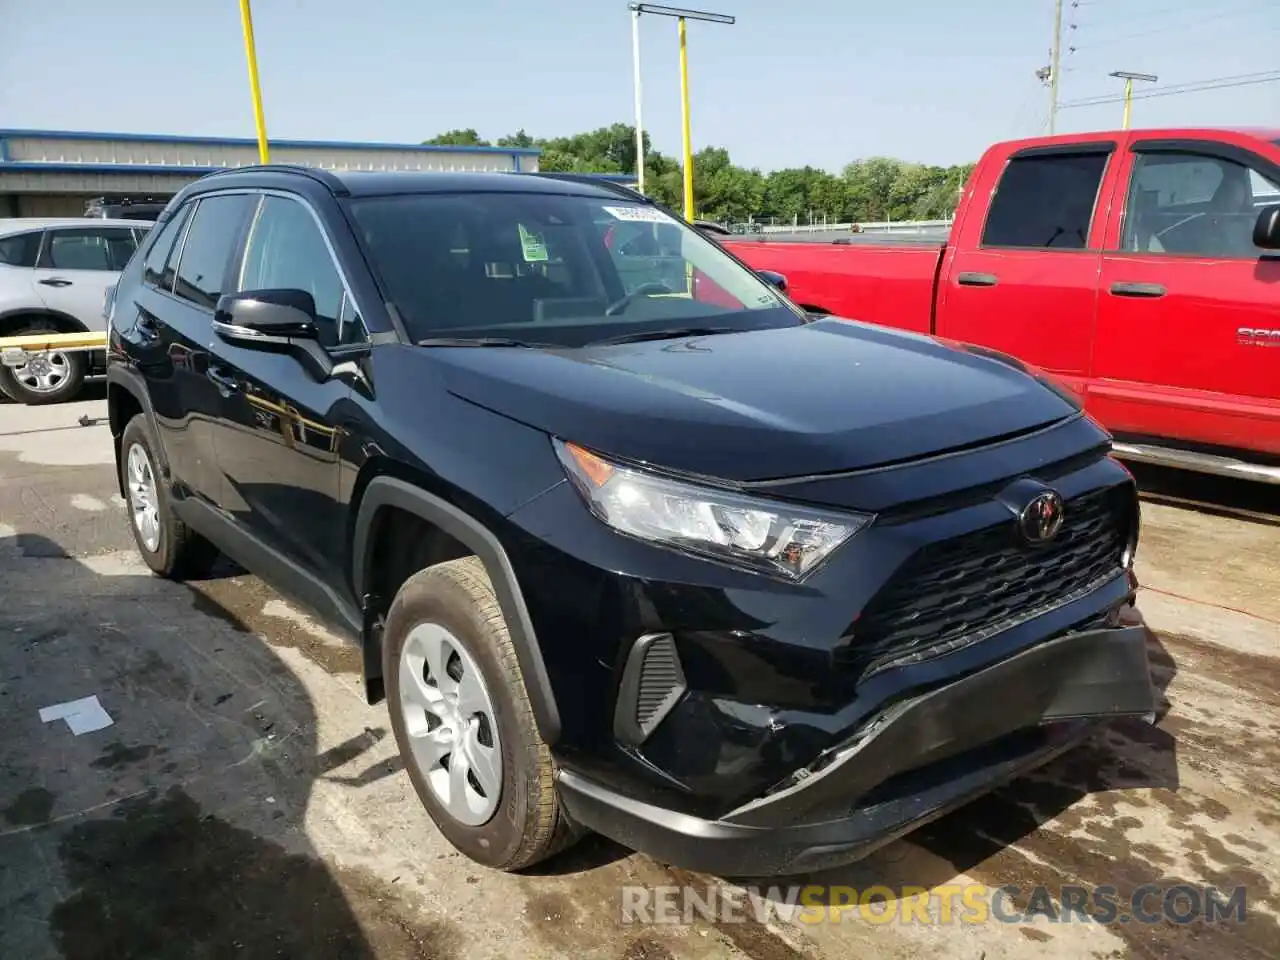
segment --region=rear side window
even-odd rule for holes
[[[1098,193],[1109,155],[1102,153],[1071,155],[1044,155],[1013,158],[1005,169],[992,202],[982,240],[983,247],[1086,249]]]
[[[165,269],[166,263],[170,261],[175,244],[190,213],[193,204],[188,203],[175,213],[162,228],[148,251],[144,265],[144,282],[167,289],[172,288],[172,273],[166,276]]]
[[[133,230],[126,228],[85,228],[52,230],[47,233],[47,241],[39,265],[42,269],[118,271],[123,269],[136,248],[136,237]]]
[[[214,309],[222,292],[231,255],[247,215],[256,198],[241,194],[202,198],[198,204],[181,253],[174,289],[176,295],[199,306]]]
[[[40,245],[41,233],[37,231],[0,238],[0,264],[18,267],[34,267]]]

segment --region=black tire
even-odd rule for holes
[[[210,572],[219,557],[219,551],[212,543],[191,529],[174,514],[169,489],[162,476],[155,453],[156,445],[148,422],[144,414],[136,414],[126,426],[121,437],[119,465],[129,524],[137,548],[144,561],[156,575],[175,580],[200,579]],[[154,550],[145,541],[136,520],[130,485],[130,452],[137,446],[144,453],[153,477],[155,504],[159,522],[159,538]]]
[[[61,378],[53,388],[48,390],[33,389],[22,382],[12,367],[0,366],[0,391],[16,402],[28,405],[44,405],[68,401],[79,393],[88,370],[88,359],[84,352],[72,352],[60,353],[55,351],[48,356],[62,372]],[[6,336],[17,336],[60,332],[51,322],[39,320],[30,320],[6,331]]]
[[[490,580],[478,557],[466,557],[427,568],[408,578],[396,594],[386,619],[383,640],[383,672],[391,724],[414,789],[441,833],[460,852],[481,865],[512,872],[529,867],[568,847],[577,838],[560,806],[554,780],[554,765],[549,749],[539,735],[513,644]],[[501,748],[501,791],[497,811],[480,826],[468,826],[453,817],[438,800],[413,759],[400,690],[400,655],[411,629],[426,622],[442,625],[460,642],[477,665],[493,700]]]

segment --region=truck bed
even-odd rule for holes
[[[720,243],[754,269],[772,270],[786,276],[789,296],[801,307],[812,311],[924,333],[933,333],[935,289],[946,246],[943,240],[920,238],[890,238],[882,236],[850,235],[837,241],[808,238],[802,241],[732,237],[723,239]]]
[[[775,233],[739,233],[723,239],[735,242],[754,243],[832,243],[844,245],[853,244],[880,244],[891,246],[946,243],[952,231],[944,227],[925,230],[919,233],[851,233],[847,230],[780,230]]]

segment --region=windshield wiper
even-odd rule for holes
[[[417,341],[416,345],[427,347],[515,347],[532,348],[541,347],[547,345],[500,337],[435,337]]]
[[[619,344],[694,336],[705,336],[741,332],[739,328],[710,326],[701,327],[668,328],[633,332],[587,342],[587,346]]]

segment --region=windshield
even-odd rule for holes
[[[696,231],[653,207],[620,199],[528,193],[413,194],[352,201],[352,215],[379,274],[412,339],[493,337],[570,347],[613,337],[681,329],[747,330],[803,323],[804,316],[765,283]]]

